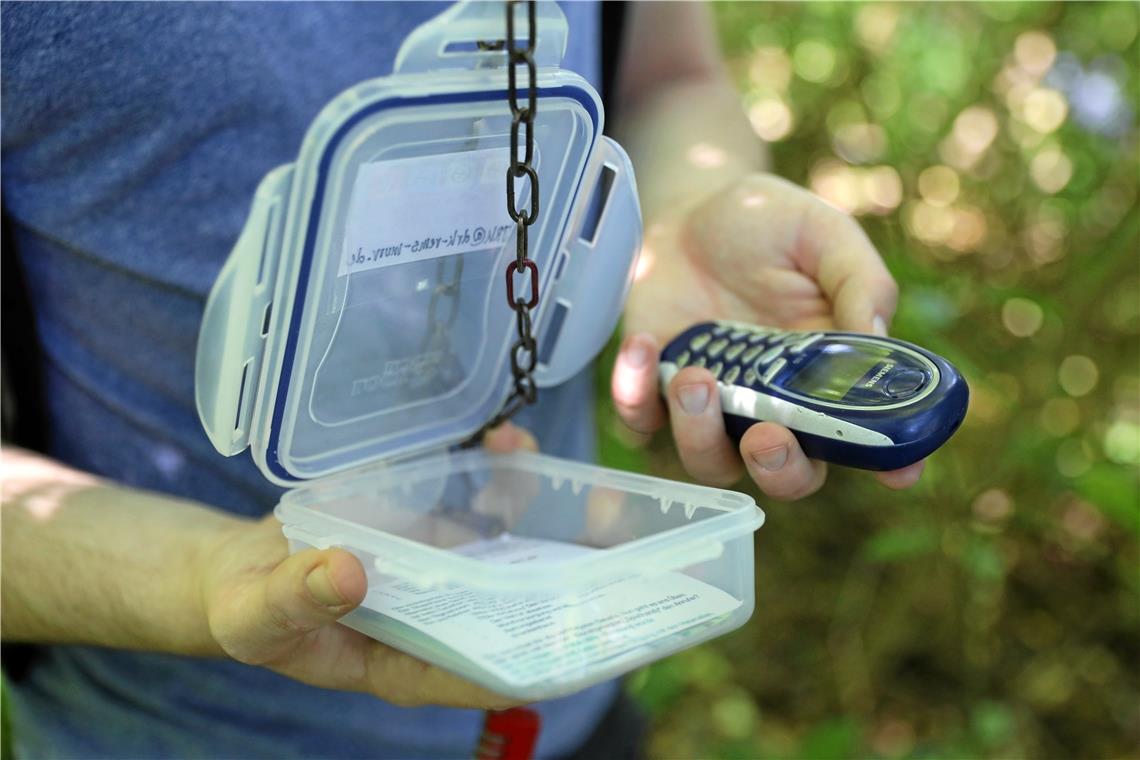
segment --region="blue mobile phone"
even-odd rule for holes
[[[662,391],[684,366],[706,367],[717,379],[727,433],[737,442],[749,427],[759,421],[774,421],[791,429],[808,457],[868,470],[893,470],[917,462],[944,444],[962,423],[968,404],[968,385],[956,368],[945,359],[912,344],[894,339],[854,333],[788,331],[720,320],[694,325],[671,341],[661,353],[660,376]]]

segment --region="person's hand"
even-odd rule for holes
[[[366,692],[398,705],[413,706],[429,704],[482,709],[503,709],[515,703],[335,622],[362,602],[368,589],[364,568],[354,555],[342,549],[308,550],[290,556],[280,523],[271,517],[236,528],[201,556],[202,595],[211,633],[223,651],[240,662],[268,668],[303,682],[324,688]],[[489,450],[503,452],[519,448],[536,450],[533,437],[508,423],[489,433],[484,443]]]
[[[896,307],[897,286],[868,238],[851,217],[803,189],[773,175],[758,174],[746,177],[690,211],[661,216],[647,226],[640,277],[632,289],[625,313],[626,335],[612,376],[612,392],[619,414],[633,431],[650,434],[665,424],[667,412],[681,461],[690,475],[711,485],[727,486],[737,481],[744,467],[763,492],[778,500],[798,499],[819,489],[826,477],[826,463],[808,459],[789,429],[768,421],[751,426],[737,449],[725,434],[715,379],[706,368],[686,367],[672,379],[663,405],[658,392],[658,357],[661,345],[696,322],[723,319],[800,330],[834,329],[885,334]],[[920,462],[900,470],[876,474],[880,481],[891,488],[906,488],[918,481],[924,464]]]

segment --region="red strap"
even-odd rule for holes
[[[525,708],[513,708],[502,711],[488,711],[485,715],[484,727],[475,755],[476,760],[530,760],[537,742],[540,726],[540,717],[535,711]]]

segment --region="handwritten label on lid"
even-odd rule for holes
[[[504,195],[505,175],[509,159],[509,148],[493,148],[468,152],[382,161],[361,165],[355,179],[347,218],[345,239],[338,276],[393,265],[482,250],[498,250],[513,238],[515,225],[507,214]],[[530,194],[525,181],[519,181],[519,199],[525,199]]]

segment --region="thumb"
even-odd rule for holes
[[[814,277],[831,303],[834,322],[838,329],[885,335],[897,305],[898,287],[871,241],[853,218],[814,196],[804,220],[800,263],[808,274]]]
[[[881,272],[871,271],[853,272],[842,278],[839,284],[828,296],[831,301],[834,321],[838,329],[886,336],[888,326],[895,310],[897,299],[897,286],[885,269]]]
[[[367,578],[360,562],[353,554],[341,549],[316,550],[311,549],[290,556],[269,573],[245,588],[238,604],[233,605],[227,620],[221,621],[219,640],[230,656],[249,664],[267,664],[295,650],[310,634],[342,617],[361,603],[367,591]]]

